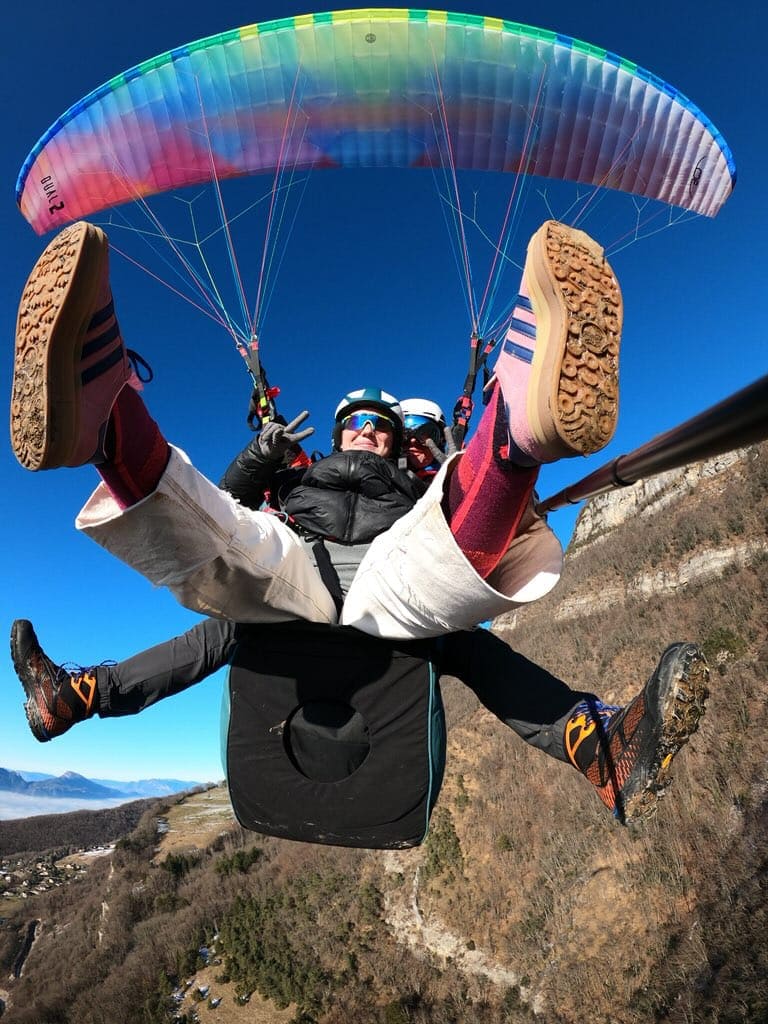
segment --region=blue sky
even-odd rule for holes
[[[758,378],[765,372],[766,205],[763,178],[768,156],[759,78],[768,21],[764,10],[729,18],[721,4],[676,0],[640,4],[488,1],[455,8],[553,29],[615,51],[667,79],[696,103],[723,133],[736,157],[739,179],[736,191],[716,220],[696,219],[633,245],[612,261],[624,288],[625,318],[620,422],[614,443],[595,459],[545,468],[539,490],[547,495]],[[468,325],[462,294],[431,177],[420,173],[316,173],[311,177],[265,322],[264,359],[286,414],[309,407],[319,447],[327,449],[331,413],[340,395],[351,387],[378,384],[398,395],[429,394],[450,410],[464,379]],[[4,251],[0,303],[6,352],[1,364],[3,394],[10,393],[15,318],[20,289],[47,239],[38,238],[16,210],[13,188],[20,165],[39,136],[69,105],[116,73],[184,42],[241,25],[307,11],[305,4],[136,0],[129,11],[88,0],[64,5],[45,0],[37,5],[15,5],[4,17],[7,45],[1,68],[4,122],[0,219]],[[190,627],[197,619],[73,530],[74,516],[97,480],[92,467],[31,475],[16,463],[7,440],[0,452],[3,549],[2,629],[18,617],[31,618],[51,658],[87,664],[120,659]],[[227,336],[167,291],[121,260],[113,261],[113,285],[124,336],[152,363],[156,376],[146,400],[169,438],[186,449],[198,466],[214,479],[250,436],[244,422],[249,382]],[[27,730],[18,682],[8,657],[0,669],[0,767],[125,779],[155,776],[204,779],[221,777],[217,742],[221,675],[136,717],[88,722],[53,743],[39,746]],[[498,229],[499,188],[480,181],[477,207],[490,230]],[[550,521],[565,543],[573,527],[575,511],[555,512]],[[526,214],[531,231],[549,212],[533,189]],[[598,215],[584,226],[603,242]],[[575,680],[599,691],[600,680]]]

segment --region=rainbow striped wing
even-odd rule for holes
[[[622,190],[713,216],[731,193],[735,180],[735,164],[723,137],[692,103],[664,82],[635,65],[604,50],[550,32],[495,19],[430,11],[381,9],[314,14],[253,25],[195,42],[138,65],[92,92],[62,115],[32,150],[19,175],[16,197],[22,212],[38,233],[136,198],[212,179],[275,171],[278,167],[415,167],[445,164],[447,151],[456,168],[530,173]]]

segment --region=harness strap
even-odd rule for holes
[[[333,599],[338,614],[340,617],[344,599],[341,582],[322,538],[317,538],[312,545],[312,549],[318,570],[323,583]]]
[[[258,340],[254,334],[249,345],[242,343],[237,346],[245,362],[254,385],[250,398],[247,418],[247,422],[250,429],[255,432],[259,431],[264,424],[277,417],[275,398],[280,394],[280,388],[270,386],[263,366],[260,361]]]
[[[478,372],[483,369],[483,403],[487,405],[488,397],[484,392],[490,378],[490,373],[487,366],[487,359],[496,344],[494,339],[484,343],[477,333],[473,332],[470,339],[470,345],[469,366],[462,393],[457,400],[453,412],[453,419],[452,432],[457,449],[461,449],[467,432],[470,419],[474,410],[474,402],[472,397],[475,387]]]

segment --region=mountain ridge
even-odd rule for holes
[[[103,798],[118,798],[127,794],[96,783],[73,771],[66,771],[62,775],[29,782],[18,773],[0,767],[0,791],[9,791],[32,796],[73,797],[98,799]]]
[[[122,795],[151,797],[168,795],[203,785],[207,785],[214,780],[183,780],[175,778],[154,777],[136,780],[116,780],[97,777],[87,777],[89,782],[109,789],[116,790]],[[49,773],[30,771],[22,769],[0,769],[0,771],[10,772],[19,776],[26,782],[36,782],[59,778],[75,773],[66,772],[61,776],[55,776]]]
[[[130,801],[168,797],[209,784],[190,780],[166,779],[161,778],[118,782],[113,780],[89,779],[74,771],[68,771],[58,776],[35,772],[27,773],[0,767],[0,820],[4,821],[94,809],[114,807]],[[35,776],[29,780],[24,774]]]

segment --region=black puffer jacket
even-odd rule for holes
[[[263,459],[255,439],[231,464],[219,485],[247,507],[257,509],[266,501],[270,507],[284,511],[302,533],[350,545],[368,543],[408,512],[426,489],[425,483],[376,453],[363,451],[333,453],[304,469],[285,469],[278,463]]]

